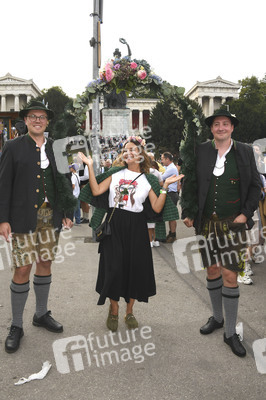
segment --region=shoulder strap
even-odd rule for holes
[[[129,183],[131,184],[135,181],[142,175],[143,175],[143,172],[140,174],[132,181]]]

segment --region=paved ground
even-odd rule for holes
[[[64,332],[58,335],[31,325],[34,308],[34,293],[31,280],[31,289],[25,311],[24,320],[25,335],[18,353],[8,354],[4,352],[4,343],[10,321],[10,299],[9,286],[11,274],[4,248],[0,251],[0,399],[41,400],[47,399],[92,400],[122,400],[127,399],[162,400],[223,399],[260,400],[265,399],[266,377],[266,356],[264,361],[262,353],[266,346],[256,351],[256,360],[261,352],[261,366],[265,374],[259,373],[255,361],[252,345],[256,340],[266,338],[265,288],[266,278],[266,263],[254,266],[254,286],[241,286],[239,321],[244,325],[244,340],[248,356],[244,359],[237,358],[223,342],[223,328],[206,337],[199,334],[199,328],[211,314],[207,291],[205,287],[205,272],[197,269],[195,254],[190,259],[190,272],[182,273],[183,258],[173,256],[184,243],[184,237],[192,236],[192,231],[184,227],[182,223],[178,222],[179,241],[174,245],[164,245],[153,250],[158,293],[146,304],[136,303],[135,311],[140,327],[134,333],[127,331],[123,320],[124,304],[120,303],[119,333],[111,335],[105,327],[108,305],[96,306],[98,295],[94,292],[98,263],[97,244],[90,241],[91,231],[87,226],[74,227],[70,237],[59,240],[63,251],[53,269],[53,277],[49,305],[55,318],[64,324]],[[28,376],[39,371],[46,359],[53,365],[45,379],[33,381],[20,386],[13,385],[19,378]],[[65,257],[65,251],[70,255]]]

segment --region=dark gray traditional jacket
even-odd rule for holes
[[[38,200],[41,174],[40,157],[40,150],[33,142],[29,135],[25,135],[9,141],[5,144],[0,160],[0,223],[6,222],[10,223],[12,232],[19,233],[26,233],[35,231],[37,222]],[[60,230],[62,226],[62,219],[65,215],[71,218],[76,202],[73,196],[71,185],[65,176],[58,173],[52,147],[52,140],[48,139],[45,147],[47,156],[50,162],[52,168],[55,185],[55,202],[53,210],[53,220],[54,228]]]
[[[254,224],[252,217],[258,206],[261,188],[260,183],[260,177],[256,165],[252,147],[246,144],[240,142],[234,141],[233,147],[235,151],[236,162],[238,167],[240,179],[240,200],[241,208],[240,213],[243,213],[247,218],[247,226],[249,230]],[[192,197],[194,194],[198,207],[198,213],[192,216],[189,209],[183,208],[182,217],[184,218],[188,216],[193,219],[194,217],[194,227],[198,233],[200,230],[204,208],[211,180],[217,157],[218,150],[215,147],[212,141],[208,141],[199,145],[196,151],[196,165],[197,187],[189,188],[184,185],[184,190],[190,190]]]

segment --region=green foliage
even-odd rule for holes
[[[178,115],[175,114],[171,107],[171,100],[167,99],[157,103],[156,107],[152,111],[149,121],[149,125],[151,129],[151,134],[152,138],[149,140],[155,145],[156,149],[156,156],[166,151],[171,151],[176,158],[179,151],[180,144],[182,137],[182,132],[184,128],[184,122],[181,113]],[[177,109],[176,113],[179,113]]]
[[[157,147],[155,152],[157,156],[164,151],[169,151],[174,155],[175,159],[179,158],[181,141],[184,139],[185,127],[188,118],[191,114],[197,118],[198,118],[196,122],[201,133],[200,134],[202,141],[207,139],[209,135],[209,132],[205,125],[204,120],[205,118],[203,114],[202,109],[197,103],[180,95],[178,91],[174,91],[173,88],[166,85],[165,92],[167,95],[162,101],[157,103],[156,107],[152,111],[149,121],[149,125],[151,129],[151,137],[150,141]]]
[[[142,59],[142,60],[135,59],[132,61],[143,67],[147,73],[149,75],[151,71],[150,65],[146,60]]]
[[[266,131],[266,81],[265,77],[260,82],[257,77],[252,76],[251,78],[246,78],[239,82],[241,85],[241,90],[238,99],[228,102],[230,110],[230,112],[236,115],[240,122],[239,126],[234,130],[233,137],[237,140],[247,143],[252,143],[256,140],[265,137]]]
[[[55,117],[50,122],[48,128],[51,137],[55,139],[63,138],[67,136],[72,136],[76,134],[77,130],[74,112],[72,99],[66,95],[62,88],[58,86],[54,86],[49,89],[45,89],[42,91],[42,95],[35,99],[43,102],[49,106],[47,107],[54,111]]]

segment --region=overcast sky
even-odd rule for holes
[[[133,58],[146,59],[155,73],[172,84],[185,87],[186,91],[192,88],[196,82],[214,79],[220,75],[223,79],[234,82],[253,75],[262,80],[266,72],[265,29],[266,1],[262,0],[182,0],[104,0],[102,34],[102,66],[112,57],[115,48],[119,48],[123,56],[127,54],[127,47],[119,42],[119,38],[125,38],[130,46]],[[93,18],[89,16],[93,11],[93,0],[48,0],[41,2],[30,0],[1,1],[0,13],[1,17],[1,39],[0,76],[4,76],[8,72],[15,76],[26,79],[33,79],[39,89],[61,86],[68,96],[73,97],[83,92],[87,84],[92,78],[92,49],[88,43],[93,34]]]

